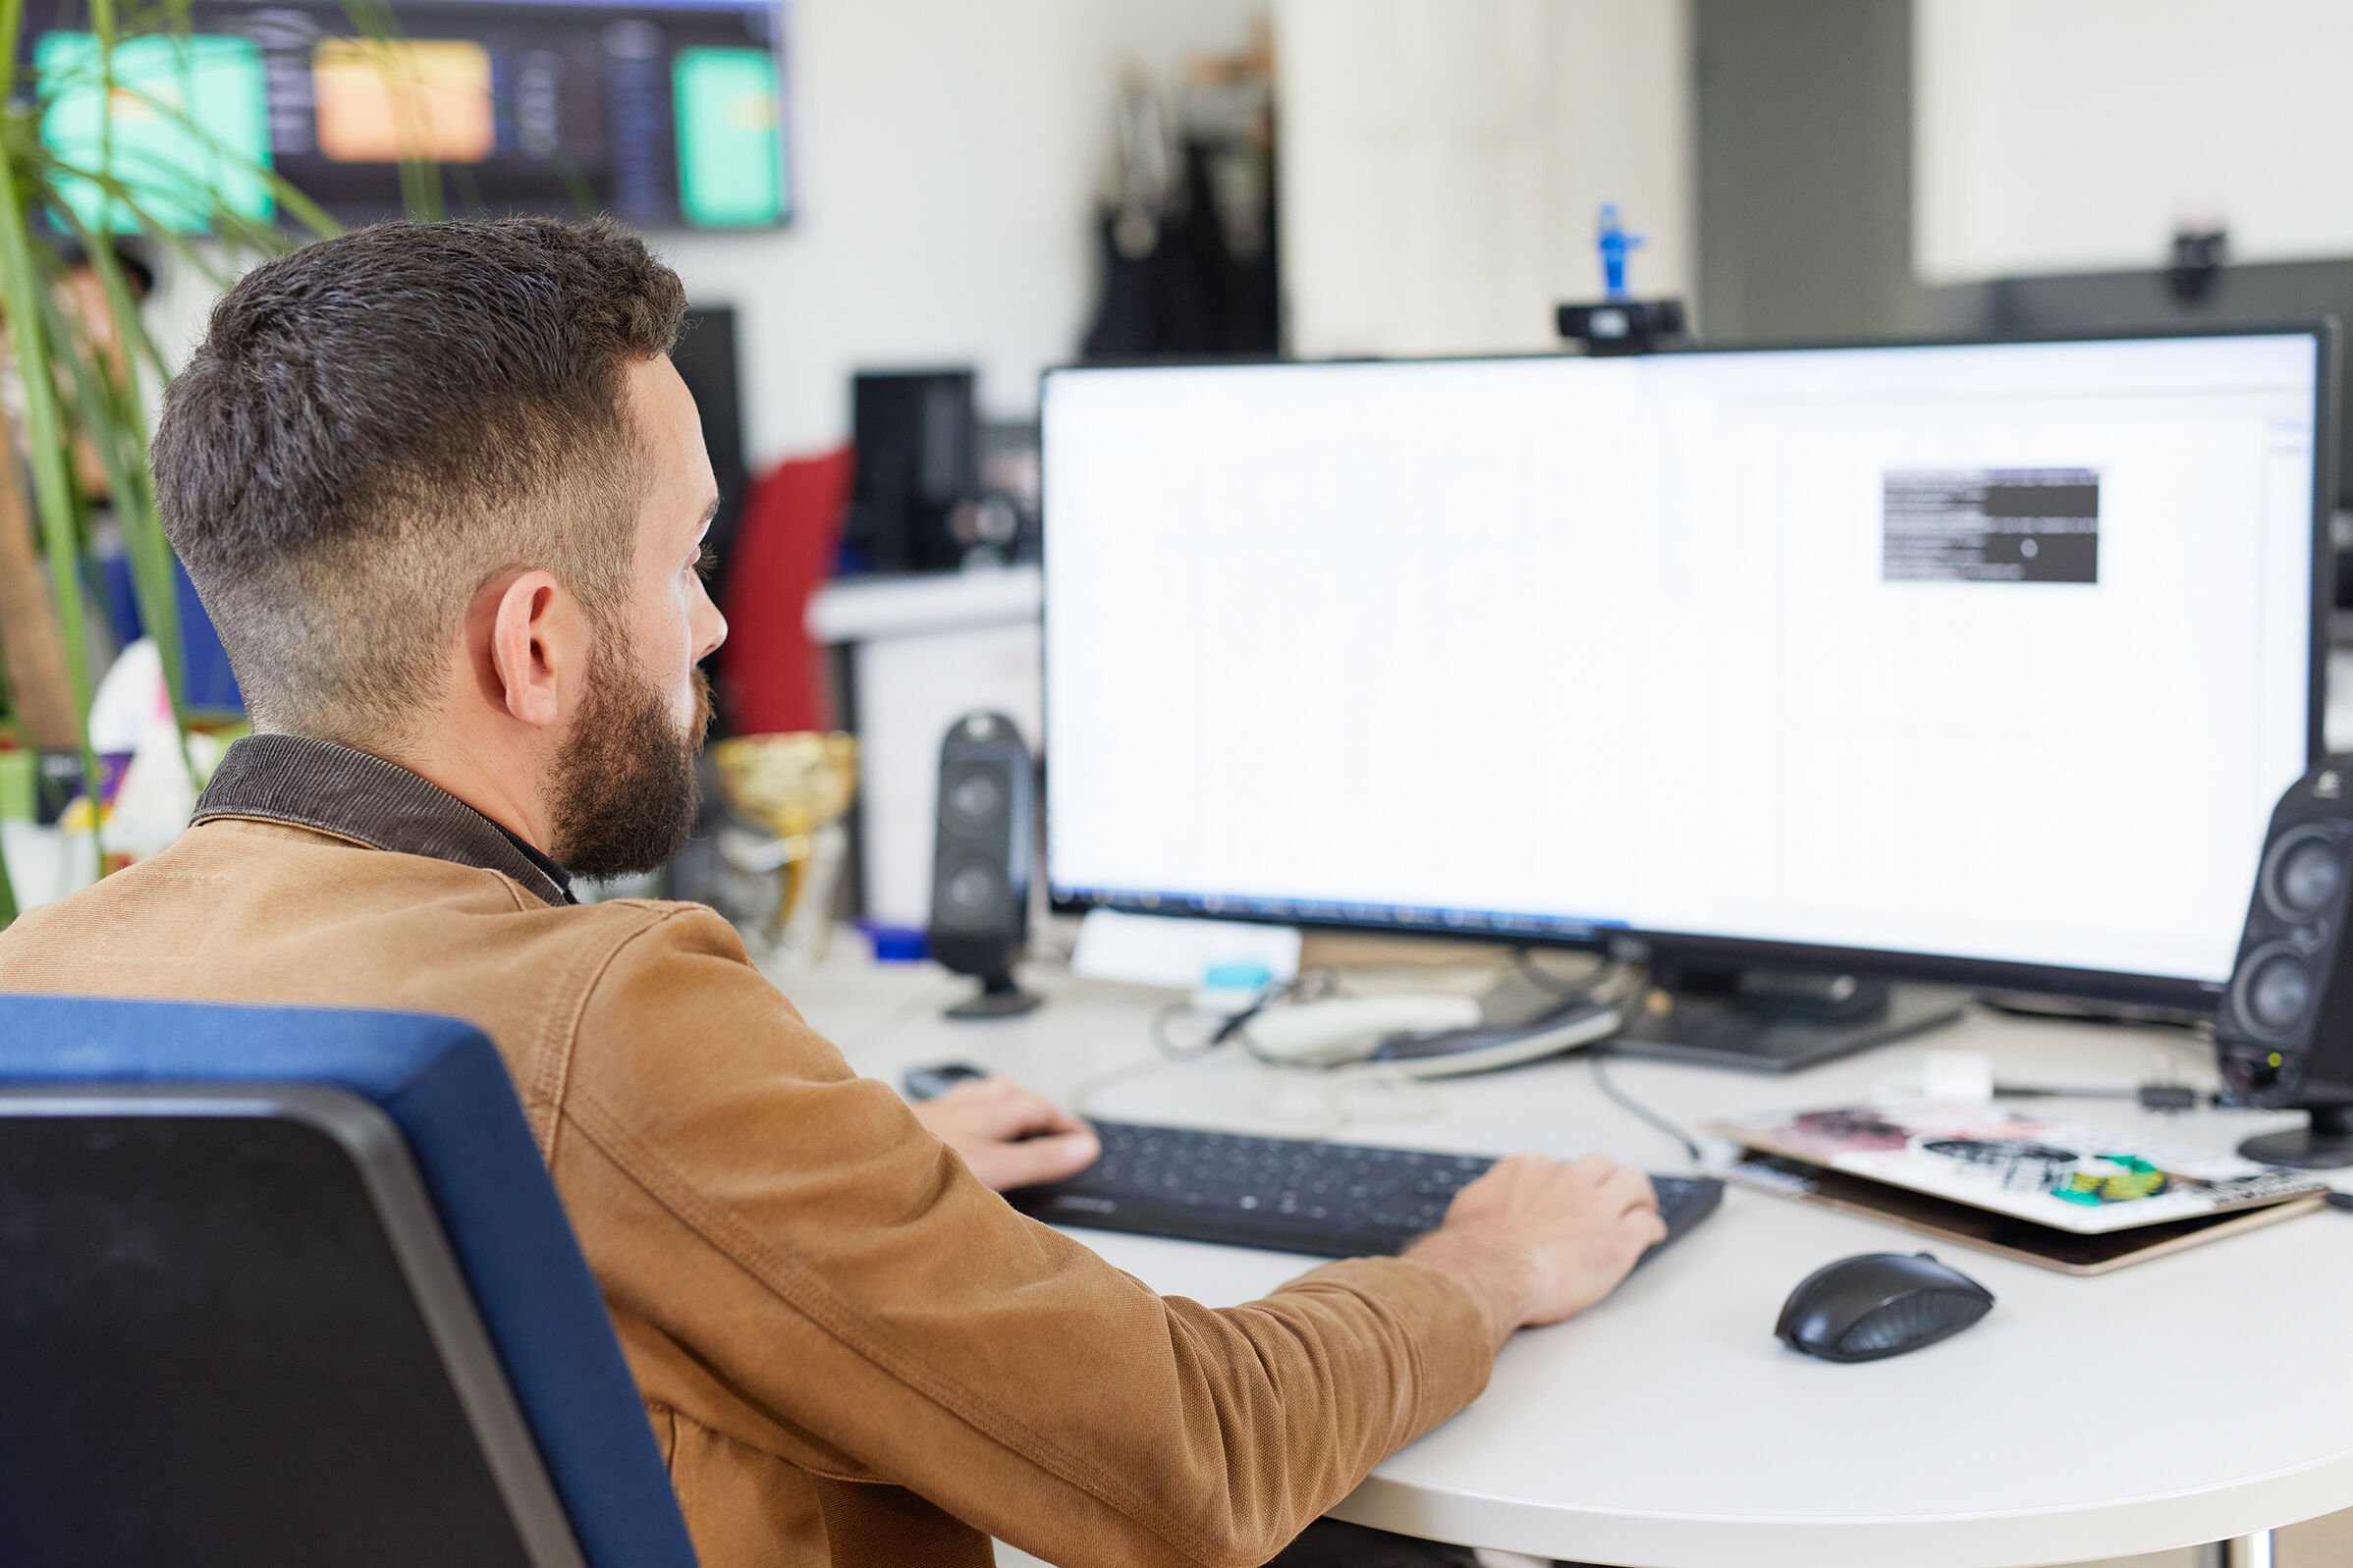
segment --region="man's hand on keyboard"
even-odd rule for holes
[[[1606,1296],[1666,1232],[1648,1176],[1597,1155],[1565,1164],[1528,1155],[1505,1158],[1454,1197],[1444,1224],[1406,1250],[1405,1256],[1439,1269],[1460,1280],[1486,1308],[1498,1346],[1518,1326],[1555,1323],[1572,1316]]]
[[[919,1122],[961,1156],[978,1179],[997,1191],[1062,1179],[1084,1169],[1097,1159],[1101,1148],[1092,1130],[1049,1101],[1004,1076],[968,1081],[911,1108]]]

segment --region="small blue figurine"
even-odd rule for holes
[[[1629,298],[1626,277],[1628,252],[1644,243],[1644,237],[1624,231],[1615,203],[1603,203],[1599,210],[1598,247],[1601,255],[1605,286],[1605,297],[1613,300]]]

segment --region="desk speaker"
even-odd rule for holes
[[[1027,941],[1031,852],[1034,832],[1033,776],[1030,755],[1012,720],[998,713],[974,712],[958,720],[946,734],[941,756],[929,943],[931,953],[949,969],[982,979],[983,992],[947,1011],[950,1018],[1003,1017],[1027,1012],[1039,1000],[1018,990],[1010,973]]]
[[[2231,1093],[2252,1106],[2310,1110],[2310,1127],[2253,1137],[2239,1147],[2242,1155],[2271,1163],[2315,1168],[2353,1164],[2353,953],[2348,953],[2348,895],[2353,892],[2353,755],[2326,758],[2283,795],[2271,818],[2232,975],[2216,1015],[2216,1036],[2220,1068]]]

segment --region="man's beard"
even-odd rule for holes
[[[598,880],[653,871],[668,863],[685,843],[697,819],[699,789],[695,762],[712,715],[708,682],[700,669],[694,670],[695,713],[684,734],[674,722],[668,697],[637,672],[629,658],[612,655],[613,641],[605,641],[592,658],[586,694],[556,763],[552,791],[552,858],[575,876]]]

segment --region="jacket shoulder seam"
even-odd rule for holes
[[[529,892],[515,877],[495,869],[403,850],[395,850],[329,828],[273,817],[220,811],[206,816],[192,828],[218,823],[254,825],[290,831],[336,844],[377,853],[422,859],[460,871],[480,873],[494,879],[506,891],[519,913],[550,906]]]
[[[553,1168],[580,1023],[597,987],[621,953],[639,939],[690,910],[674,907],[652,907],[606,946],[583,953],[555,989],[559,999],[570,993],[571,1004],[551,1008],[541,1029],[532,1063],[531,1099],[541,1109],[533,1111],[533,1131],[543,1162]],[[513,890],[519,898],[525,895],[518,885]]]

